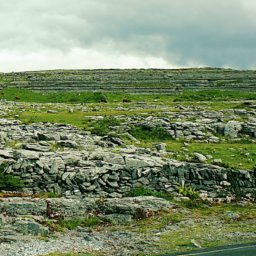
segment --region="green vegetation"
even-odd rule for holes
[[[102,223],[102,221],[97,217],[88,217],[86,218],[82,218],[68,219],[60,220],[58,224],[60,226],[64,228],[66,228],[70,230],[76,229],[78,226],[85,227],[90,227],[98,225]]]
[[[26,89],[14,88],[5,88],[0,91],[0,99],[4,99],[12,101],[28,102],[41,103],[66,103],[70,104],[85,103],[91,103],[124,102],[129,101],[127,102],[136,101],[152,101],[158,99],[165,100],[173,99],[173,97],[166,95],[150,95],[144,94],[146,95],[140,94],[136,95],[119,92],[115,93],[109,92],[104,93],[102,92],[87,92],[89,91],[81,92],[44,92],[34,91]]]
[[[168,213],[164,213],[152,217],[148,219],[137,220],[134,224],[129,227],[126,226],[125,228],[141,234],[145,236],[154,236],[154,234],[158,233],[158,241],[152,245],[152,251],[151,255],[162,255],[166,253],[184,251],[191,251],[196,249],[194,244],[190,241],[195,240],[204,248],[241,243],[255,242],[254,233],[256,226],[255,220],[256,216],[256,206],[254,205],[241,206],[234,204],[202,205],[198,208],[188,208],[184,209],[183,203],[178,203],[177,209],[172,210]]]
[[[216,101],[237,100],[256,100],[256,93],[254,92],[238,91],[226,90],[201,90],[203,91],[184,90],[180,95],[176,97],[174,101]]]
[[[199,193],[197,191],[196,192],[194,188],[185,186],[183,186],[179,188],[179,193],[184,196],[187,197],[188,197],[192,200],[195,200],[199,198]]]
[[[6,174],[4,170],[6,166],[2,165],[0,167],[0,190],[13,191],[20,191],[23,187],[24,185],[21,179],[10,174]]]
[[[207,143],[191,141],[185,147],[183,141],[169,140],[165,140],[167,153],[172,158],[177,160],[184,161],[188,160],[191,161],[195,161],[194,156],[194,152],[200,153],[204,155],[211,155],[213,159],[208,159],[206,163],[213,164],[214,159],[221,159],[223,163],[218,163],[218,165],[224,166],[232,168],[236,168],[248,170],[252,170],[256,164],[256,144],[249,141],[238,141],[240,142],[225,141],[218,143]],[[154,142],[147,140],[141,140],[140,146],[153,149],[154,147]]]
[[[114,126],[120,125],[122,119],[117,118],[116,116],[164,116],[164,111],[179,112],[179,105],[196,109],[199,108],[207,110],[239,109],[248,107],[246,102],[214,101],[210,100],[205,102],[195,102],[194,97],[188,101],[173,103],[174,96],[152,95],[132,95],[105,93],[108,103],[90,103],[86,104],[85,110],[74,108],[72,112],[67,109],[73,105],[66,106],[60,105],[43,104],[38,111],[29,105],[24,105],[23,109],[15,108],[11,116],[20,119],[24,123],[48,122],[55,123],[61,123],[73,125],[83,129],[91,131],[95,134],[102,135],[106,135],[112,131]],[[130,125],[130,133],[141,142],[139,146],[153,148],[155,142],[166,142],[167,148],[170,157],[179,160],[187,160],[194,161],[193,153],[196,152],[206,155],[211,155],[212,159],[208,158],[207,163],[212,164],[214,159],[221,159],[222,163],[217,164],[229,167],[250,170],[256,165],[256,145],[249,140],[233,142],[226,140],[219,143],[204,143],[191,141],[188,146],[184,146],[182,141],[174,141],[165,129],[160,126],[154,128],[137,126]],[[52,100],[48,93],[25,91],[24,96],[26,93],[26,100],[31,101],[41,101],[38,97],[44,95],[46,103]],[[56,102],[61,98],[63,102],[69,100],[65,93],[49,93],[54,95]],[[17,93],[17,89],[5,89],[4,92],[9,90],[12,93],[9,95],[11,100]],[[21,145],[15,142],[7,142],[7,146],[14,148]],[[90,116],[102,116],[105,118],[95,121],[90,121]],[[137,102],[140,100],[145,104],[138,108]],[[237,91],[230,95],[239,97],[240,93]],[[133,102],[127,103],[123,103],[125,97]],[[76,93],[67,93],[73,96],[81,97]],[[254,93],[245,92],[243,95],[254,95]],[[48,113],[48,109],[57,111],[53,113]],[[89,92],[83,92],[83,99]],[[188,121],[195,121],[192,116]],[[204,90],[202,95],[208,95]],[[134,143],[128,139],[127,143]],[[200,91],[195,93],[200,96]],[[232,92],[227,91],[227,95]]]
[[[99,92],[80,92],[82,93],[76,92],[65,92],[59,93],[37,92],[25,89],[11,88],[5,88],[7,89],[2,89],[0,92],[0,99],[14,100],[17,101],[26,102],[49,103],[94,103],[105,102],[107,101],[106,97],[103,93]]]
[[[167,200],[172,200],[173,198],[173,196],[172,195],[165,192],[161,192],[153,190],[149,188],[142,187],[138,187],[131,190],[131,191],[125,194],[126,197],[130,197],[147,196],[152,196],[166,199]]]
[[[106,117],[102,119],[92,123],[92,129],[91,131],[95,134],[100,136],[104,136],[108,134],[108,133],[112,131],[112,127],[120,125],[120,121],[117,119],[113,117]]]
[[[136,127],[138,126],[135,126],[131,128],[130,133],[136,138],[140,140],[149,141],[157,141],[161,140],[164,141],[172,138],[168,132],[163,128],[160,126],[154,127],[142,126]]]
[[[97,254],[87,253],[71,253],[73,252],[67,253],[61,253],[55,252],[57,253],[51,253],[43,256],[93,256]]]
[[[256,144],[244,141],[238,142],[229,142],[211,143],[193,142],[189,143],[185,148],[182,142],[175,142],[171,141],[167,143],[167,151],[174,153],[173,157],[179,160],[186,160],[186,154],[193,159],[193,153],[196,152],[200,153],[204,155],[210,155],[214,158],[208,160],[208,163],[212,163],[214,159],[222,159],[222,165],[228,166],[233,168],[237,168],[246,169],[252,170],[256,163]]]
[[[60,196],[60,195],[53,192],[40,192],[42,193],[38,193],[34,195],[32,195],[34,196],[32,197],[45,199],[50,198],[59,198]]]
[[[63,219],[60,218],[59,220],[55,221],[50,220],[45,223],[45,224],[54,230],[59,231],[65,231],[65,229],[73,230],[80,226],[81,227],[90,227],[97,226],[103,223],[98,217],[90,216],[89,217],[81,218]]]
[[[188,102],[205,101],[216,101],[239,100],[256,100],[256,92],[250,92],[226,90],[201,90],[195,91],[189,90],[185,90],[178,94],[169,95],[161,94],[163,95],[151,94],[130,94],[119,92],[114,93],[112,92],[66,92],[41,92],[18,88],[5,88],[0,90],[0,99],[4,99],[12,101],[28,102],[45,103],[67,103],[71,104],[82,103],[106,103],[123,102],[129,104],[129,102],[140,101],[152,102],[156,100],[166,103],[175,102],[183,102],[190,101]]]

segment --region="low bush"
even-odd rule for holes
[[[188,197],[192,200],[195,200],[199,198],[199,194],[196,190],[191,187],[183,186],[182,185],[179,189],[179,194],[184,195],[182,196]]]
[[[172,137],[163,127],[159,126],[154,127],[142,126],[134,126],[130,131],[131,135],[133,135],[136,139],[149,141],[153,141],[162,140],[160,141],[172,139]]]
[[[113,117],[105,117],[104,119],[100,120],[97,121],[92,123],[92,133],[97,134],[95,135],[103,136],[108,135],[108,133],[112,131],[112,127],[120,125],[120,121],[117,119]]]
[[[3,165],[1,165],[0,168],[0,190],[13,191],[20,191],[23,187],[24,185],[22,181],[19,177],[16,177],[10,174],[6,174],[4,170],[5,170],[5,166]]]

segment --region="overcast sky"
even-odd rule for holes
[[[0,0],[0,72],[28,70],[71,68],[165,68],[210,66],[217,67],[229,67],[241,69],[249,69],[256,68],[256,0]]]

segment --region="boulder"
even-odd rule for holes
[[[230,121],[225,125],[224,130],[224,135],[231,138],[236,138],[238,137],[238,133],[242,130],[242,123],[237,121]]]

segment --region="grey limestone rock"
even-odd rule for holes
[[[237,137],[239,132],[242,130],[242,126],[241,122],[235,121],[229,121],[225,126],[224,131],[224,135],[229,137],[231,138],[235,138]]]

